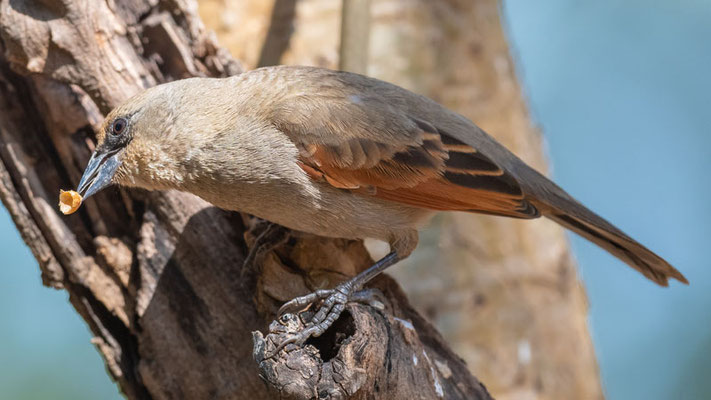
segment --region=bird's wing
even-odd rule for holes
[[[375,96],[364,98],[362,92],[350,95],[339,88],[330,91],[328,87],[319,91],[287,96],[276,104],[271,115],[271,122],[292,140],[301,152],[300,166],[315,180],[321,180],[335,187],[417,207],[439,210],[460,210],[523,218],[536,218],[539,211],[526,200],[523,192],[516,179],[481,152],[443,132],[429,122],[407,113]]]

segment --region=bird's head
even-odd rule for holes
[[[157,189],[177,188],[183,178],[181,174],[185,159],[190,151],[206,141],[204,132],[209,131],[201,117],[207,113],[206,106],[199,104],[191,104],[191,98],[201,98],[195,91],[204,90],[204,85],[188,80],[183,80],[151,88],[129,99],[109,113],[97,133],[97,144],[80,181],[77,191],[85,199],[112,184]],[[200,129],[194,124],[202,124]]]

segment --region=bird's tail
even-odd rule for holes
[[[646,277],[662,286],[668,286],[668,279],[673,278],[688,285],[687,279],[676,269],[663,259],[581,204],[552,182],[548,181],[552,186],[546,187],[545,196],[534,196],[533,202],[542,214],[596,244],[640,272]]]

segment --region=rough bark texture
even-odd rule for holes
[[[498,399],[546,399],[601,398],[602,394],[593,347],[587,328],[587,303],[562,229],[548,220],[524,221],[466,214],[443,214],[423,233],[418,251],[392,271],[416,307],[434,323],[457,353],[465,359],[471,371],[482,379]],[[520,86],[517,81],[503,29],[497,0],[372,0],[369,75],[389,81],[430,97],[470,118],[540,171],[547,170],[541,137],[528,115]],[[282,32],[279,62],[287,64],[308,64],[335,68],[338,64],[338,36],[331,33],[339,31],[341,2],[330,0],[300,0],[293,11],[293,31]],[[275,1],[247,1],[209,0],[200,4],[209,24],[219,27],[218,38],[241,55],[246,65],[256,65],[257,53],[249,49],[267,35],[275,36],[267,18]],[[215,17],[218,7],[232,24]],[[250,31],[249,39],[240,33]]]
[[[222,211],[188,194],[174,192],[158,193],[112,188],[87,201],[80,211],[69,217],[60,216],[55,205],[59,188],[74,188],[95,144],[93,131],[107,112],[130,95],[156,83],[196,75],[223,76],[240,72],[242,67],[215,43],[196,14],[196,4],[188,0],[137,0],[116,2],[96,0],[2,0],[0,10],[0,197],[39,262],[45,284],[68,291],[72,304],[89,325],[109,371],[129,399],[286,398],[490,398],[483,386],[471,375],[461,359],[454,355],[431,325],[412,309],[394,281],[384,276],[373,282],[380,291],[380,301],[372,306],[352,305],[328,334],[304,347],[265,361],[262,352],[272,344],[257,334],[253,361],[252,331],[266,331],[278,304],[315,288],[330,287],[368,266],[372,261],[361,242],[292,235],[284,243],[259,256],[255,286],[240,280],[242,263],[262,225],[248,216]],[[272,323],[272,332],[291,328],[288,324]]]

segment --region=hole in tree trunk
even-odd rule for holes
[[[341,346],[345,344],[349,338],[355,334],[355,324],[352,315],[345,309],[340,316],[328,330],[322,335],[318,337],[313,337],[307,340],[306,344],[311,344],[319,350],[323,362],[327,362],[336,356]]]

